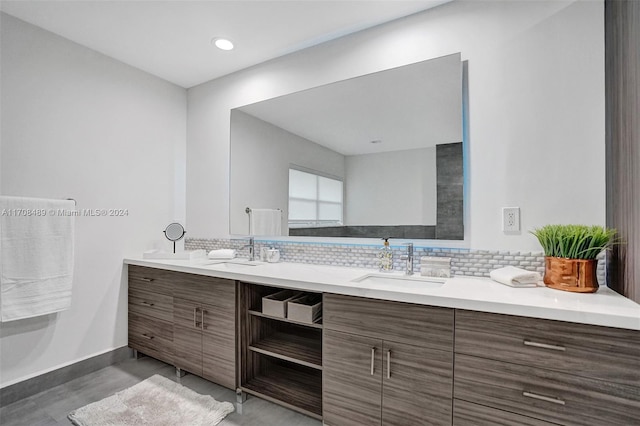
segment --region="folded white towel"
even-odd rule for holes
[[[542,277],[538,272],[530,271],[512,266],[509,266],[497,269],[490,272],[490,276],[493,280],[506,285],[514,287],[536,287],[538,282],[541,281]]]
[[[219,249],[217,250],[213,250],[208,253],[208,257],[211,259],[232,259],[236,257],[236,250],[234,249]]]
[[[1,196],[0,201],[0,210],[8,213],[0,216],[0,321],[5,322],[48,314],[68,309],[71,305],[74,262],[74,216],[63,212],[76,210],[74,201],[64,200],[52,200]],[[12,214],[18,211],[42,213],[31,215]]]

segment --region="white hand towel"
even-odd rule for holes
[[[232,249],[219,249],[217,250],[213,250],[208,253],[208,257],[211,259],[232,259],[236,257],[236,250]]]
[[[536,287],[538,283],[542,278],[538,272],[530,271],[512,266],[508,266],[506,267],[497,269],[490,272],[490,276],[493,280],[506,285],[516,287]]]
[[[74,220],[75,202],[68,200],[51,200],[1,196],[0,201],[0,287],[0,321],[5,322],[43,315],[61,311],[70,308],[71,299],[74,263]]]
[[[275,209],[251,209],[250,218],[250,234],[256,236],[278,236],[282,234],[282,214],[281,210]]]

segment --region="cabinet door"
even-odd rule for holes
[[[323,420],[326,426],[372,426],[381,424],[382,348],[382,340],[364,337],[324,329],[323,338]]]
[[[382,354],[383,358],[382,421],[382,426],[437,425],[450,425],[452,416],[453,356],[451,352],[443,351],[410,345],[384,341]]]
[[[234,307],[235,297],[226,307],[207,305],[202,305],[201,312],[201,316],[203,332],[202,336],[203,360],[203,377],[221,385],[236,390],[235,337],[235,311]]]
[[[175,366],[198,375],[202,376],[202,336],[200,307],[196,303],[178,298],[174,298],[174,355],[175,353],[174,362]]]

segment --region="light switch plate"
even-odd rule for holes
[[[520,211],[519,207],[502,207],[502,228],[503,232],[520,232]]]

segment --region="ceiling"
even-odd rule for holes
[[[431,8],[452,0],[331,0],[248,1],[244,0],[224,1],[183,1],[89,0],[62,1],[0,0],[0,8],[3,12],[45,29],[183,87],[188,88],[259,63],[370,27]],[[212,46],[211,40],[217,37],[229,38],[237,47],[231,51],[222,51]]]
[[[344,155],[357,155],[432,147],[438,144],[462,141],[462,69],[460,53],[446,56],[326,85],[244,106],[239,110]],[[370,143],[375,140],[381,143]]]

